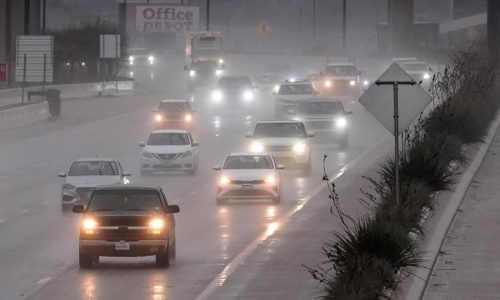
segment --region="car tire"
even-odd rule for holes
[[[92,255],[83,253],[80,250],[79,252],[79,265],[81,269],[91,268],[95,259]]]
[[[170,264],[170,249],[167,249],[164,253],[156,254],[156,266],[162,268],[167,268]]]
[[[174,260],[176,259],[176,240],[174,236],[174,238],[171,246],[169,246],[170,253],[168,254],[170,254],[170,258]]]
[[[226,204],[226,200],[222,198],[218,197],[216,197],[216,201],[217,205],[224,205]]]

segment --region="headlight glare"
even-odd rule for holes
[[[245,101],[249,101],[253,99],[254,97],[254,95],[252,91],[248,90],[247,90],[243,92],[243,98]]]
[[[87,218],[83,220],[82,225],[82,230],[87,234],[93,234],[95,229],[96,229],[98,224],[97,223],[94,219],[90,218]]]
[[[218,102],[222,100],[223,96],[223,95],[222,91],[218,90],[216,90],[212,92],[212,98],[213,100]]]
[[[155,116],[155,120],[156,122],[160,122],[163,121],[163,116],[160,114],[156,114]]]
[[[340,129],[344,129],[347,125],[347,121],[344,117],[340,117],[335,120],[335,124],[336,128]]]
[[[257,153],[262,152],[264,151],[264,147],[261,143],[257,142],[255,142],[251,144],[250,149],[251,152],[255,152]]]
[[[304,154],[306,150],[307,145],[301,142],[297,143],[293,146],[293,151],[298,154]]]
[[[332,81],[330,80],[326,80],[324,84],[326,88],[327,87],[331,87],[332,85]]]
[[[229,184],[231,182],[229,178],[225,176],[221,176],[219,180],[219,185],[223,186]]]
[[[152,218],[148,223],[148,227],[153,230],[160,230],[164,228],[165,227],[165,223],[163,219],[157,218]]]
[[[196,76],[196,71],[194,70],[190,70],[189,72],[189,76],[192,77]]]
[[[217,69],[215,72],[216,76],[220,76],[223,75],[223,70],[221,69]]]
[[[352,80],[349,82],[350,86],[355,86],[356,85],[356,81]]]
[[[430,74],[428,73],[426,73],[423,75],[423,79],[427,80],[430,79]]]
[[[276,184],[276,180],[275,176],[271,175],[270,174],[267,178],[266,176],[265,183],[270,185],[274,185]]]
[[[188,122],[191,122],[192,120],[192,115],[191,114],[187,114],[184,116],[184,120]]]

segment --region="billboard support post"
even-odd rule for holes
[[[22,104],[24,104],[25,84],[26,82],[26,71],[27,59],[27,55],[28,54],[24,53],[23,58],[23,72],[22,89]]]

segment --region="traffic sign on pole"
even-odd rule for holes
[[[34,83],[51,82],[53,81],[53,36],[18,36],[16,40],[16,57],[15,78],[16,82],[30,82]]]
[[[106,34],[108,35],[100,35],[100,58],[120,58],[121,54],[121,44],[120,35],[112,35]]]

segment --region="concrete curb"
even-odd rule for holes
[[[41,102],[33,104],[15,107],[10,109],[0,111],[0,129],[7,129],[24,126],[25,125],[30,124],[47,119],[49,115],[48,102]]]
[[[480,145],[479,149],[476,152],[474,158],[463,173],[442,215],[432,233],[428,238],[429,242],[426,248],[421,250],[426,253],[426,258],[432,262],[429,268],[420,268],[416,270],[414,278],[417,278],[410,286],[406,295],[405,299],[410,300],[423,299],[431,274],[435,267],[439,253],[445,240],[447,234],[454,220],[458,210],[462,203],[465,195],[472,180],[480,167],[498,128],[500,124],[500,113],[498,113],[496,118],[490,127],[485,143]]]

